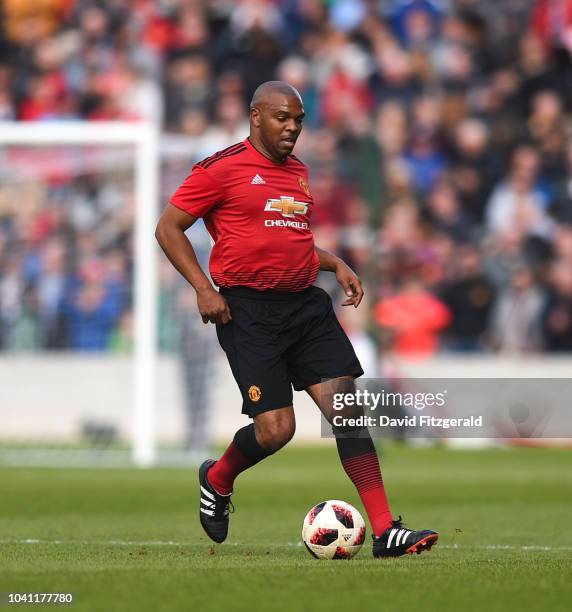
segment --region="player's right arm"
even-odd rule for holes
[[[204,323],[226,324],[232,319],[228,304],[222,295],[215,289],[202,269],[198,261],[192,245],[185,234],[186,230],[194,224],[197,218],[173,205],[169,204],[162,213],[156,228],[155,236],[165,254],[171,263],[196,291],[198,308]]]

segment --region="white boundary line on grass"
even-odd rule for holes
[[[159,547],[168,546],[197,546],[197,543],[174,541],[134,541],[112,540],[54,540],[32,539],[9,539],[5,540],[0,540],[0,544],[59,545],[93,545],[116,546],[155,546]],[[454,544],[437,544],[439,548],[448,549],[504,550],[541,551],[572,551],[572,546],[555,546],[525,545],[519,546],[515,545],[493,544],[476,545]],[[244,546],[245,548],[256,546],[269,548],[284,547],[301,547],[303,542],[295,542],[267,544],[255,543],[244,543],[237,542],[233,543],[228,543],[224,546]]]

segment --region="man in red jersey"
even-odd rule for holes
[[[352,346],[336,318],[330,297],[313,283],[320,269],[334,272],[347,297],[342,306],[358,307],[364,294],[359,278],[341,259],[315,246],[309,224],[314,204],[309,187],[307,167],[292,154],[303,124],[304,110],[300,94],[286,82],[272,81],[264,83],[254,93],[250,109],[250,137],[196,164],[190,174],[171,199],[159,221],[156,236],[167,257],[196,291],[198,307],[204,323],[215,323],[219,342],[225,351],[243,398],[243,411],[254,421],[237,432],[220,460],[206,460],[199,469],[201,524],[210,538],[219,543],[227,539],[230,501],[236,476],[286,445],[295,433],[292,389],[306,390],[330,421],[332,391],[353,390],[355,378],[364,374]],[[359,492],[372,526],[374,556],[398,556],[431,548],[439,536],[434,531],[411,531],[392,517],[386,497],[375,448],[366,428],[334,430],[341,463]],[[201,216],[214,242],[209,268],[218,292],[202,270],[184,232]]]

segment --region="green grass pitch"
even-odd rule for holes
[[[320,448],[288,447],[241,477],[237,484],[229,540],[221,546],[211,546],[198,524],[196,470],[111,470],[0,468],[0,593],[25,592],[72,592],[75,600],[69,610],[231,611],[316,610],[486,610],[570,610],[572,606],[572,453],[559,450],[524,450],[452,451],[441,449],[411,449],[393,445],[381,450],[384,477],[394,512],[403,514],[410,527],[437,529],[442,536],[431,552],[388,561],[372,559],[369,538],[358,556],[350,561],[317,561],[299,543],[302,518],[312,505],[327,498],[343,498],[364,512],[356,493],[342,471],[333,445]]]

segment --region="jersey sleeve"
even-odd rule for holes
[[[194,166],[191,173],[179,187],[170,199],[170,203],[183,211],[196,217],[203,217],[218,203],[223,199],[223,193],[221,187],[213,177],[205,170],[199,166]]]

